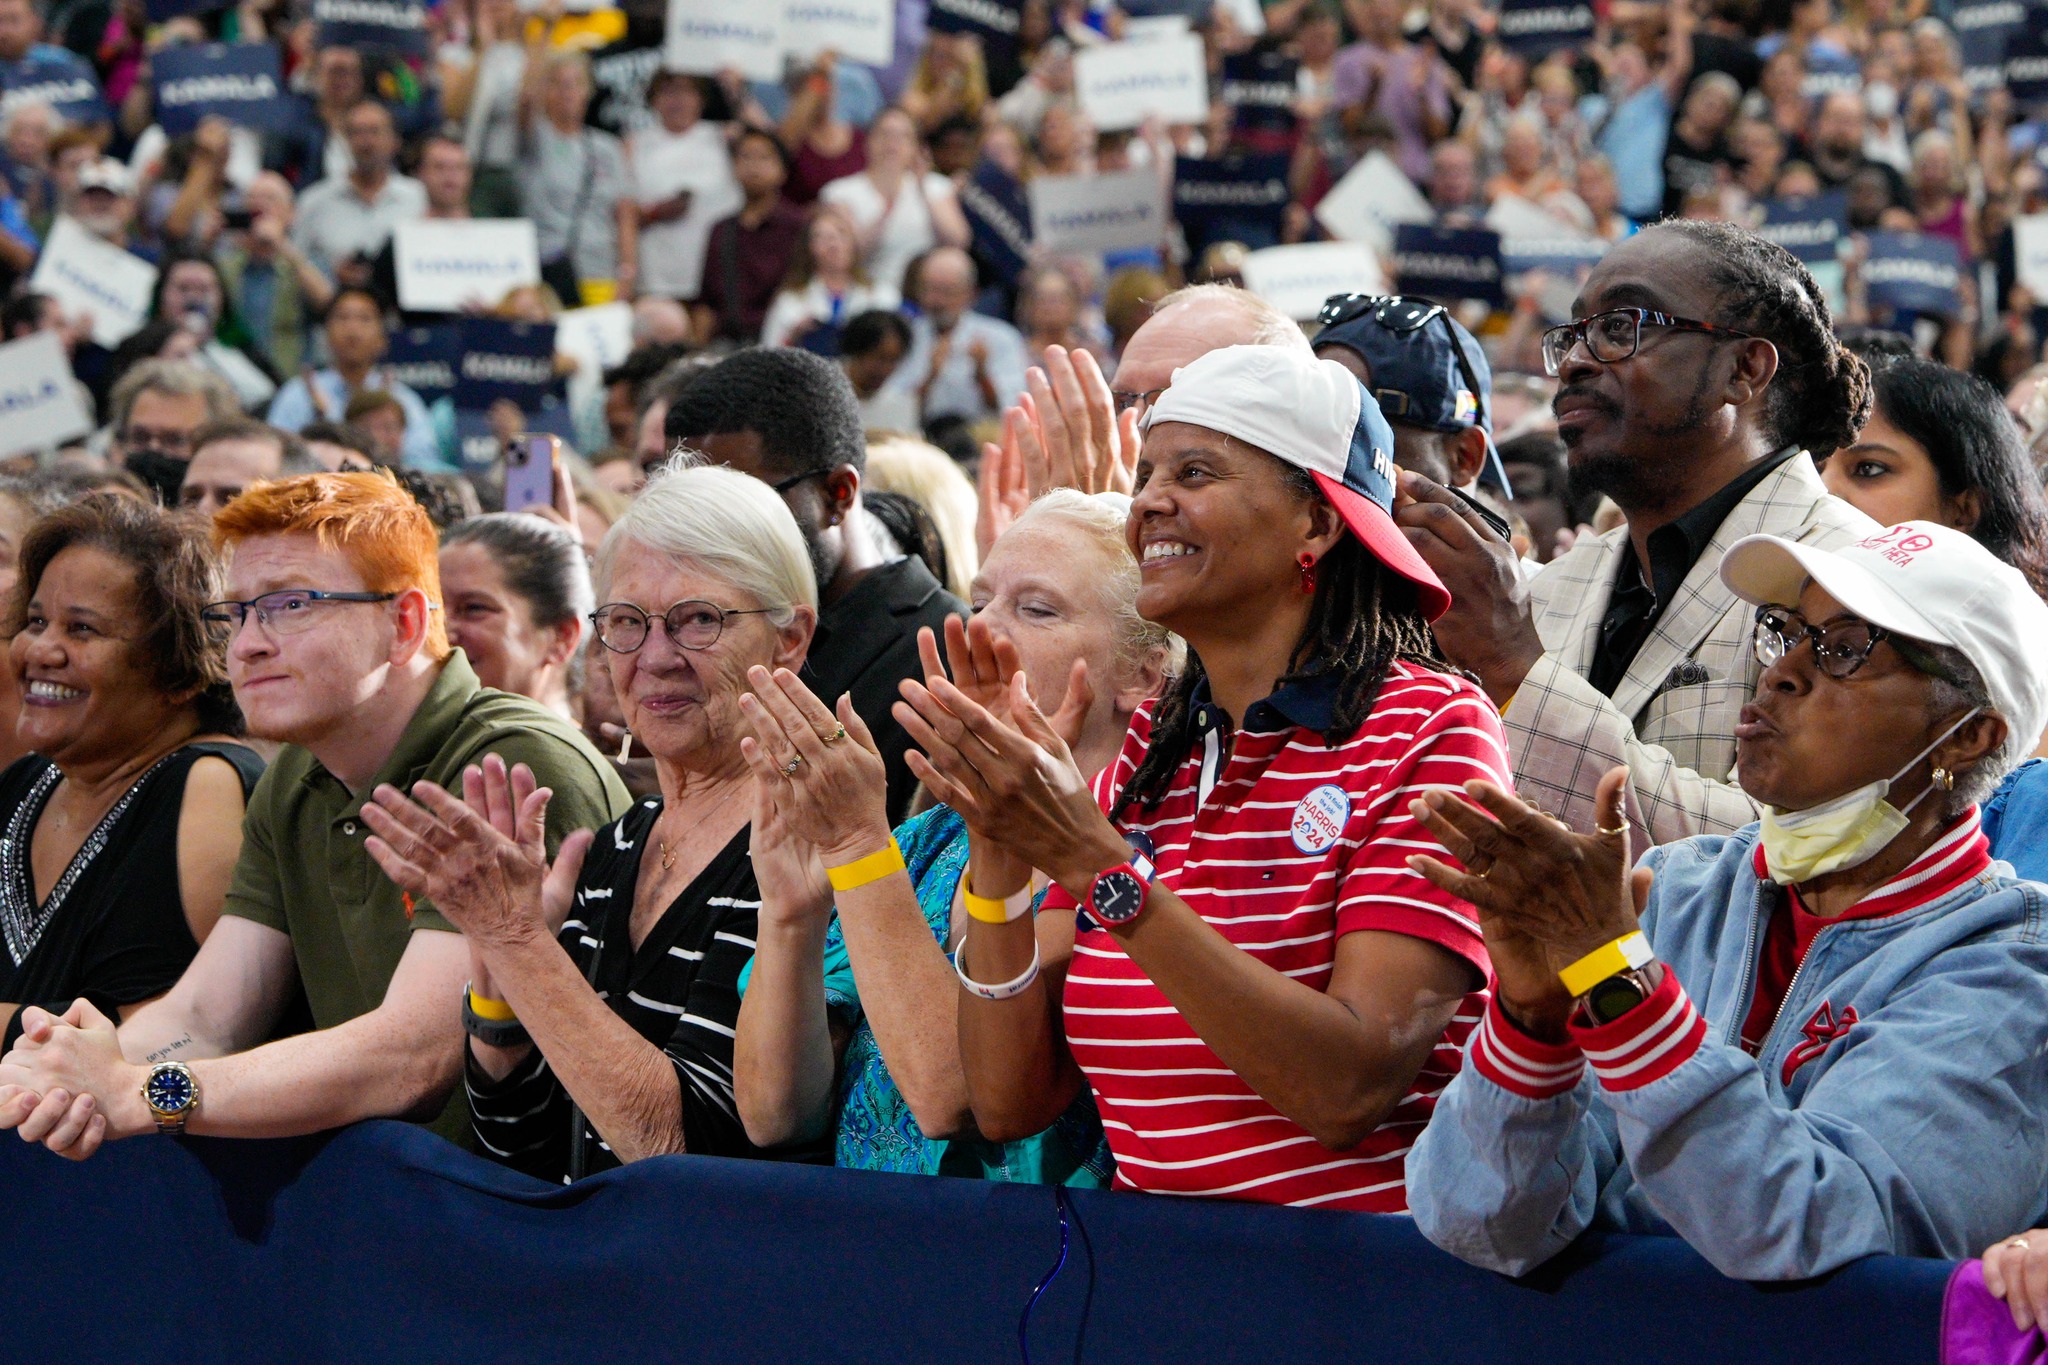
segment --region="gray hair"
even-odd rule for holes
[[[1300,325],[1271,303],[1246,289],[1226,284],[1199,284],[1185,286],[1166,295],[1155,304],[1152,316],[1157,317],[1176,305],[1209,302],[1225,305],[1253,327],[1249,336],[1219,341],[1219,345],[1238,344],[1287,346],[1312,352],[1312,348]]]
[[[817,609],[818,592],[806,544],[795,520],[780,497],[765,482],[723,467],[704,464],[697,456],[684,451],[653,471],[648,485],[606,535],[596,558],[595,577],[599,597],[607,596],[620,551],[628,541],[678,561],[702,567],[758,602],[778,628],[789,625],[799,605]]]
[[[2008,733],[2000,746],[1973,766],[1955,774],[1954,788],[1936,798],[1942,801],[1944,818],[1956,818],[1971,806],[1988,799],[2009,772],[2029,756],[2036,739],[2018,734],[2010,725],[2009,719],[1998,710],[1979,671],[1959,649],[1911,640],[1902,651],[1910,663],[1928,675],[1933,695],[1933,705],[1939,715],[1961,715],[1975,708],[2008,719]]]
[[[200,394],[206,398],[207,421],[217,422],[242,415],[243,410],[239,398],[225,380],[210,369],[194,361],[153,358],[134,365],[113,388],[110,400],[111,424],[116,433],[125,428],[135,401],[144,392],[158,392],[178,397]]]
[[[1141,577],[1139,564],[1131,554],[1125,532],[1130,498],[1114,493],[1086,494],[1069,487],[1054,488],[1032,502],[1013,524],[1013,529],[1035,519],[1056,518],[1077,526],[1092,538],[1112,566],[1110,573],[1100,580],[1104,599],[1115,620],[1116,657],[1119,668],[1131,674],[1156,660],[1164,677],[1176,676],[1185,663],[1185,642],[1164,627],[1141,616],[1135,603]]]

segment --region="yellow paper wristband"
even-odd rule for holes
[[[897,841],[892,837],[886,847],[848,863],[826,869],[829,881],[836,892],[845,892],[870,884],[907,868]]]
[[[493,1022],[510,1022],[516,1020],[516,1014],[508,1002],[479,996],[471,989],[468,993],[470,1008],[478,1017]]]
[[[1560,971],[1559,978],[1568,994],[1576,998],[1585,995],[1602,982],[1626,970],[1645,966],[1654,960],[1654,954],[1645,936],[1638,930],[1616,939],[1579,959]]]
[[[972,918],[989,924],[1005,924],[1021,917],[1021,913],[1013,916],[1008,910],[1008,900],[1004,898],[990,898],[978,895],[972,890],[970,877],[963,876],[961,887],[963,904]]]

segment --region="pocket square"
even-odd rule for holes
[[[1694,659],[1685,659],[1673,667],[1660,688],[1661,692],[1683,687],[1696,686],[1713,681],[1713,675],[1702,665]]]

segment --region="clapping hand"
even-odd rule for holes
[[[760,786],[772,792],[782,826],[794,837],[814,847],[827,866],[849,862],[885,846],[891,836],[885,801],[886,775],[878,745],[846,695],[841,697],[836,715],[788,669],[769,670],[757,665],[748,670],[751,691],[740,698],[741,715],[753,733],[741,739],[741,749]]]
[[[1136,408],[1117,414],[1112,391],[1093,355],[1083,348],[1047,347],[1043,364],[1027,371],[1027,390],[1018,403],[1028,421],[1018,430],[1030,495],[1034,498],[1055,487],[1073,487],[1085,493],[1108,491],[1130,494],[1134,488],[1136,459],[1140,441]]]
[[[567,917],[578,875],[594,836],[590,830],[577,831],[564,840],[551,866],[545,853],[545,815],[552,791],[537,787],[531,770],[521,763],[508,772],[502,758],[493,754],[465,770],[463,799],[430,782],[414,783],[412,800],[389,784],[380,785],[361,813],[374,832],[364,846],[394,883],[413,898],[429,900],[457,929],[482,945],[501,944],[557,934]]]

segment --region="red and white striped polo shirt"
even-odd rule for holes
[[[1669,1075],[1696,1054],[1706,1039],[1706,1023],[1673,972],[1667,970],[1657,992],[1619,1018],[1599,1027],[1570,1023],[1570,1041],[1553,1044],[1530,1038],[1492,1001],[1472,1042],[1472,1063],[1478,1073],[1525,1099],[1546,1099],[1574,1088],[1589,1061],[1605,1090],[1634,1090]],[[1792,888],[1773,915],[1759,950],[1751,1010],[1743,1028],[1745,1048],[1755,1054],[1773,1027],[1790,983],[1819,932],[1836,923],[1885,917],[1932,902],[1984,873],[1991,863],[1989,844],[1974,806],[1910,864],[1838,917],[1820,918],[1806,911]],[[1818,1051],[1795,1048],[1780,1076],[1783,1083]],[[1768,880],[1764,855],[1759,843],[1752,864],[1759,880]],[[1747,964],[1728,963],[1729,971]]]
[[[1224,717],[1197,701],[1198,742],[1157,809],[1112,806],[1147,751],[1152,712],[1149,702],[1135,718],[1119,758],[1098,779],[1095,795],[1123,831],[1151,841],[1158,878],[1227,939],[1265,964],[1316,989],[1328,988],[1339,936],[1362,930],[1397,931],[1441,944],[1491,976],[1473,909],[1407,869],[1405,859],[1418,852],[1449,855],[1407,812],[1416,793],[1481,778],[1508,786],[1508,765],[1499,717],[1483,693],[1461,680],[1397,662],[1359,733],[1334,748],[1325,740],[1335,684],[1285,687],[1249,710],[1228,760],[1222,758]],[[1380,1128],[1349,1151],[1331,1152],[1278,1112],[1217,1058],[1109,933],[1082,916],[1063,1000],[1068,1043],[1095,1094],[1122,1186],[1153,1192],[1384,1212],[1406,1211],[1402,1159],[1461,1060],[1463,1041],[1485,1006],[1483,990],[1467,999],[1405,1098]],[[1047,906],[1072,904],[1055,886]]]

